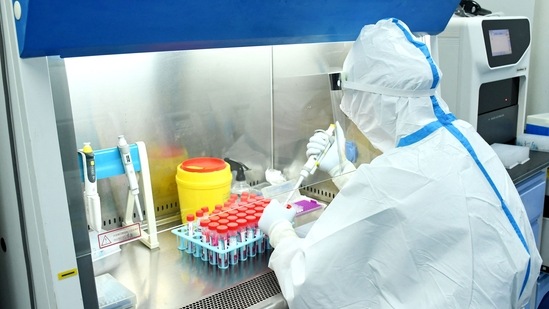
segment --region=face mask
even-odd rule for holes
[[[369,139],[373,146],[383,152],[396,147],[396,103],[397,97],[389,97],[385,96],[386,101],[382,100],[382,95],[362,92],[351,90],[345,90],[340,108],[356,125],[359,130]]]

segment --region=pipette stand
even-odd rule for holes
[[[143,222],[140,223],[141,235],[140,241],[152,250],[159,247],[153,197],[147,151],[144,142],[139,141],[130,145],[130,152],[135,171],[138,179],[140,195],[142,196],[145,213],[146,226],[147,232],[143,227]],[[125,170],[117,147],[114,147],[95,151],[96,173],[98,180],[120,175],[125,176]],[[122,225],[129,225],[134,223],[133,219],[135,196],[128,189],[128,198]]]

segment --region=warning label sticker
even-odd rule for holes
[[[111,230],[98,234],[98,238],[99,248],[102,249],[114,245],[118,245],[132,241],[141,238],[141,232],[140,223],[134,223],[123,227]]]

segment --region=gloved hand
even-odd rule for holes
[[[324,130],[317,130],[315,134],[309,139],[309,143],[307,145],[307,149],[306,154],[309,159],[312,156],[320,156],[326,147],[330,147],[324,157],[320,162],[318,168],[328,173],[331,177],[335,177],[341,175],[348,164],[353,164],[345,157],[345,137],[342,129],[338,122],[336,122],[335,135],[334,141],[330,146],[330,137]]]
[[[258,223],[258,225],[262,232],[268,235],[270,235],[274,227],[278,224],[282,222],[292,222],[296,214],[297,210],[293,207],[289,205],[283,206],[278,200],[274,199],[264,208],[263,213]]]

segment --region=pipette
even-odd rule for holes
[[[299,189],[304,179],[310,175],[314,174],[318,166],[328,151],[330,147],[334,141],[334,136],[333,138],[335,128],[335,124],[331,124],[327,130],[323,131],[328,135],[329,139],[327,144],[323,151],[317,156],[310,156],[300,172],[300,175],[290,194],[288,196],[285,201],[282,205],[287,205],[293,195],[295,191]]]
[[[100,232],[102,227],[101,222],[101,211],[100,198],[97,189],[97,182],[95,162],[95,156],[92,148],[89,142],[86,142],[81,150],[79,151],[82,157],[84,179],[85,201],[86,211],[90,227],[94,230]]]
[[[118,138],[118,147],[121,157],[126,175],[128,179],[129,185],[129,189],[134,197],[135,204],[138,215],[140,221],[143,221],[143,216],[139,199],[138,197],[139,193],[139,188],[136,175],[133,164],[130,152],[130,148],[125,139],[124,135],[120,135]]]

